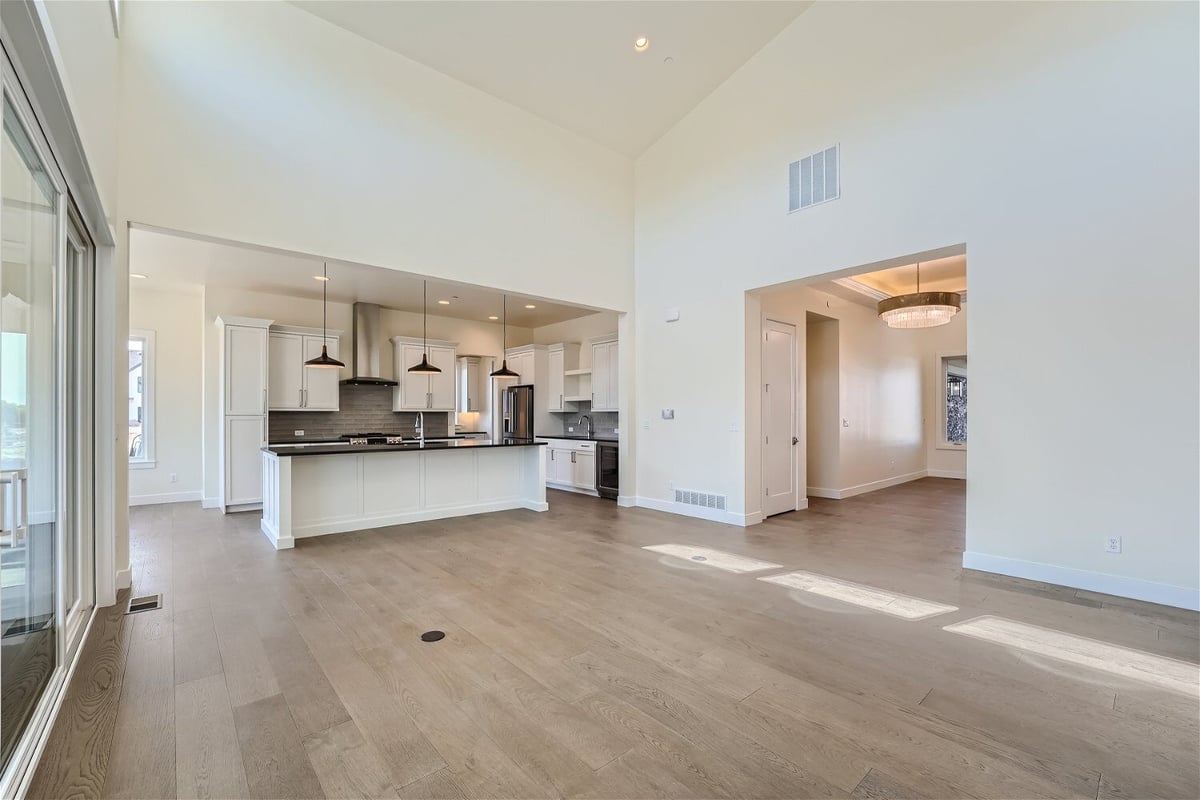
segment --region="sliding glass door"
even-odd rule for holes
[[[63,182],[20,91],[7,71],[4,79],[3,134],[0,143],[0,431],[0,766],[8,779],[12,768],[27,765],[32,735],[45,725],[50,703],[79,644],[93,605],[93,469],[90,446],[93,420],[92,330],[94,257],[86,234],[71,213]]]

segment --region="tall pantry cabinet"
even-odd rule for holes
[[[260,450],[267,442],[269,328],[273,320],[237,317],[218,317],[216,321],[221,339],[219,375],[220,413],[218,432],[221,474],[218,503],[223,512],[259,509],[262,503],[262,458]]]

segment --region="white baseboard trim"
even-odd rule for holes
[[[137,506],[202,501],[202,495],[200,491],[165,493],[130,496],[129,501],[130,506]]]
[[[617,503],[619,507],[636,507],[637,501],[637,497],[633,496],[619,495],[617,499]]]
[[[118,590],[130,588],[132,583],[132,571],[129,567],[116,571],[115,578],[115,585]]]
[[[205,509],[212,509],[219,508],[220,504],[220,501],[218,497],[201,497],[201,507]]]
[[[517,509],[526,509],[536,511],[546,511],[549,507],[547,502],[518,498],[505,499],[437,507],[401,512],[392,512],[370,517],[357,517],[339,520],[314,521],[297,524],[293,522],[291,542],[282,537],[277,538],[266,522],[260,523],[260,528],[278,549],[294,546],[294,539],[365,530],[383,527]]]
[[[926,471],[928,477],[958,479],[965,480],[967,476],[965,471],[947,470],[930,469]]]
[[[754,512],[747,514],[705,508],[653,498],[639,496],[634,499],[636,506],[678,515],[685,516],[723,523],[741,527],[746,527],[762,522],[761,512]]]
[[[562,484],[551,482],[547,482],[546,487],[548,489],[574,493],[595,497],[599,497],[598,491],[594,490],[582,489],[569,484]]]
[[[1127,577],[968,551],[963,553],[963,567],[993,573],[1065,586],[1191,610],[1200,611],[1200,590]]]
[[[925,469],[841,489],[834,489],[819,487],[807,487],[807,495],[828,499],[844,499],[917,480],[929,476],[929,472]]]
[[[809,501],[807,497],[800,499],[797,503],[795,510],[807,510],[809,507]]]

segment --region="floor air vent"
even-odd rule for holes
[[[675,502],[705,508],[724,511],[726,507],[726,496],[687,490],[675,489]]]
[[[156,594],[154,595],[145,596],[130,599],[126,614],[130,614],[160,609],[162,606],[162,594]]]

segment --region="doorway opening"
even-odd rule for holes
[[[761,416],[760,435],[762,517],[808,508],[809,497],[840,500],[927,477],[965,479],[967,438],[966,251],[961,245],[761,289],[749,294],[761,321]],[[900,319],[882,313],[900,296],[916,294],[920,292],[959,303],[932,326],[917,313]],[[771,396],[788,374],[781,365],[790,366],[795,385],[789,397]],[[786,456],[779,445],[790,424],[797,442]],[[794,332],[790,342],[782,330]],[[784,352],[791,346],[790,365]],[[782,490],[791,481],[794,491]]]

